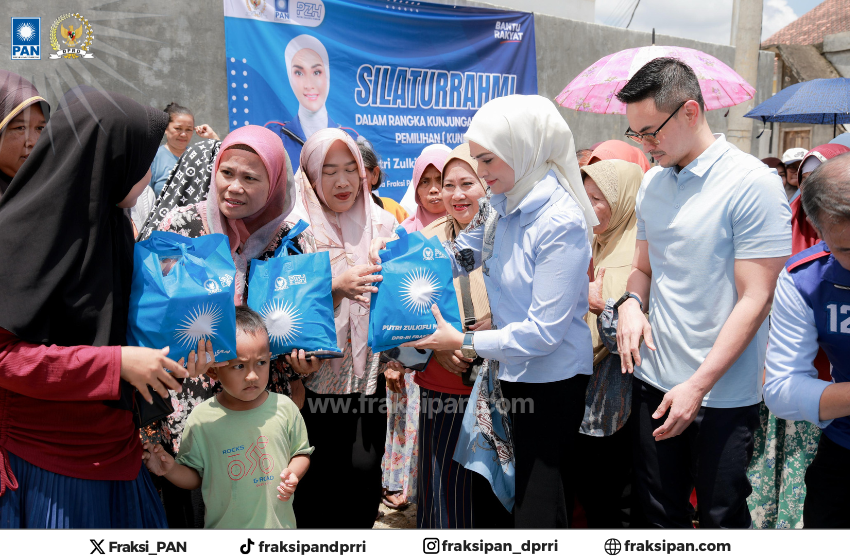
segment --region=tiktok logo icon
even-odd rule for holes
[[[249,538],[246,544],[245,544],[240,547],[240,552],[244,555],[246,555],[250,553],[252,544],[255,544],[253,540]]]

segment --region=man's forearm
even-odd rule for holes
[[[846,416],[850,416],[850,383],[835,383],[826,387],[821,395],[819,407],[819,418],[822,422]]]
[[[738,359],[750,343],[768,315],[771,301],[764,298],[752,298],[745,295],[737,303],[722,328],[712,348],[703,363],[697,370],[688,382],[693,384],[703,392],[707,393]]]
[[[640,298],[643,304],[642,311],[647,312],[649,307],[649,300],[651,280],[650,276],[638,268],[633,267],[627,281],[627,290]]]

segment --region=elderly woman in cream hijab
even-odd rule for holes
[[[616,352],[616,339],[611,345],[613,354],[603,342],[599,324],[609,325],[616,299],[625,291],[633,260],[637,227],[635,208],[636,197],[644,174],[640,165],[611,158],[581,168],[585,188],[600,223],[593,228],[594,236],[592,244],[594,277],[589,290],[589,313],[585,316],[593,338],[594,370],[586,391],[585,413],[577,443],[578,455],[584,459],[574,467],[574,478],[583,482],[576,486],[577,497],[585,511],[589,528],[622,528],[628,519],[622,512],[628,508],[622,497],[630,479],[630,447],[625,426],[630,414],[632,379],[621,373],[620,357]],[[607,323],[597,319],[601,315]]]
[[[593,361],[591,332],[583,317],[589,309],[587,272],[591,257],[590,228],[599,223],[582,185],[571,131],[551,101],[539,96],[512,95],[490,101],[477,112],[466,135],[471,155],[478,162],[478,175],[487,182],[491,192],[490,208],[485,206],[453,243],[448,243],[456,276],[464,276],[481,267],[491,309],[494,330],[461,333],[444,321],[436,305],[432,309],[438,326],[435,333],[409,345],[437,350],[460,350],[468,359],[480,355],[489,360],[502,394],[510,404],[512,450],[499,453],[499,460],[513,463],[515,474],[514,522],[518,528],[568,527],[567,506],[572,500],[568,469],[584,411],[585,392]],[[376,262],[383,240],[374,241],[371,256]]]

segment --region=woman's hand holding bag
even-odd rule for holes
[[[383,277],[374,274],[381,271],[382,267],[379,265],[357,265],[348,269],[339,277],[334,279],[332,291],[333,293],[334,307],[338,306],[342,299],[347,298],[357,302],[369,305],[369,298],[364,294],[377,293],[378,288],[371,284],[382,281]]]
[[[179,391],[181,386],[174,378],[184,379],[191,376],[189,371],[168,357],[169,348],[155,349],[132,346],[121,347],[121,378],[134,386],[149,404],[153,404],[153,399],[149,391],[149,387],[163,398],[169,398],[168,389]]]
[[[444,350],[458,350],[462,347],[464,335],[444,319],[437,305],[433,304],[431,309],[437,324],[437,328],[434,333],[418,340],[400,344],[404,347],[413,347],[419,349]]]

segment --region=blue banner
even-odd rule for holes
[[[328,126],[343,126],[353,137],[364,136],[382,157],[382,166],[388,178],[380,193],[400,201],[412,174],[415,159],[426,145],[440,143],[453,147],[461,143],[474,112],[489,100],[506,94],[537,94],[537,73],[533,15],[529,13],[440,5],[404,0],[224,0],[229,113],[231,130],[248,124],[267,125],[281,135],[296,169],[301,142],[312,131]]]

